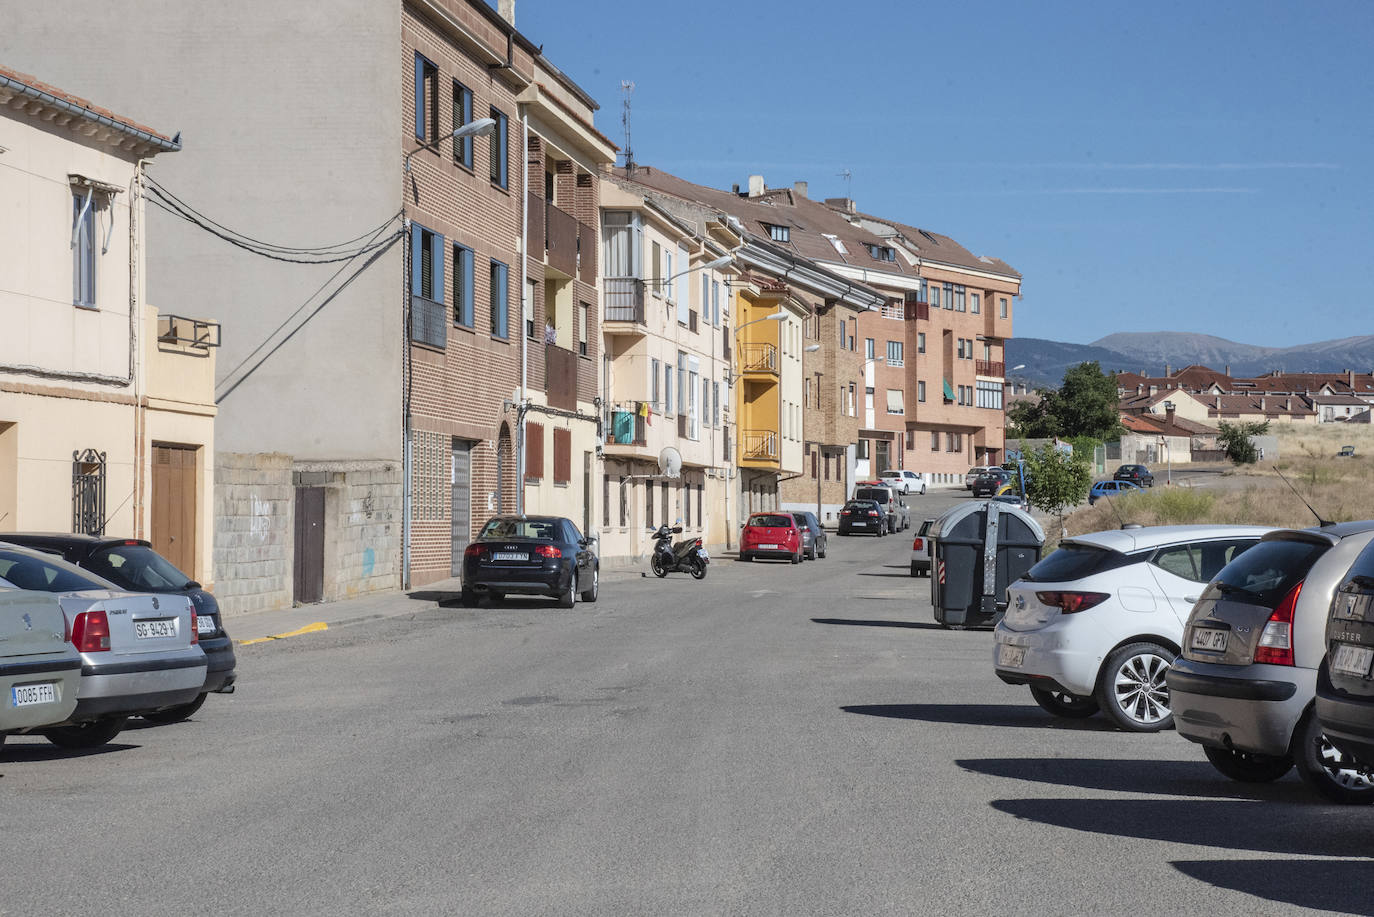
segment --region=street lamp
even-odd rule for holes
[[[782,321],[788,317],[788,313],[783,309],[769,315],[743,323],[737,326],[733,335],[736,342],[735,352],[738,352],[738,338],[741,331],[747,326],[764,321]],[[727,386],[732,387],[741,374],[734,372],[733,366],[734,360],[732,353],[731,367],[727,368]]]
[[[674,280],[680,277],[698,270],[716,270],[731,265],[736,260],[734,252],[730,252],[709,262],[685,269],[662,279],[658,283],[661,290]]]
[[[450,139],[458,140],[470,137],[490,135],[495,130],[496,122],[494,118],[482,118],[463,125],[457,128],[445,137],[437,138],[432,142],[423,144],[410,152],[404,158],[404,171],[408,173],[410,168],[410,159],[417,152],[428,149],[436,149],[440,143]]]

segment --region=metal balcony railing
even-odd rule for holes
[[[740,343],[739,350],[741,367],[744,372],[770,373],[776,375],[778,370],[777,347],[770,343]]]
[[[624,445],[645,446],[647,442],[646,418],[640,414],[638,405],[632,410],[615,409],[611,411],[605,439],[606,445]]]
[[[173,314],[163,314],[158,316],[158,339],[160,343],[184,345],[203,349],[220,346],[220,323],[185,317]]]
[[[778,432],[770,430],[750,430],[746,429],[741,432],[741,440],[743,459],[755,461],[775,461],[779,460],[778,441]]]
[[[645,323],[645,281],[635,278],[603,278],[602,282],[605,305],[604,322],[629,322],[640,324]]]
[[[1002,378],[1005,374],[1005,365],[1003,361],[980,360],[976,360],[976,375],[995,377]]]

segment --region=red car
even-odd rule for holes
[[[794,564],[800,563],[803,558],[802,534],[791,513],[777,512],[761,512],[750,515],[741,535],[739,557],[740,561],[751,561],[758,557],[788,558]]]

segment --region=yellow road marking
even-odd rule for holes
[[[328,630],[327,622],[315,622],[296,630],[284,633],[264,637],[238,641],[239,645],[247,645],[312,633]]]

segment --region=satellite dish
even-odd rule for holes
[[[659,461],[660,473],[671,478],[679,477],[682,465],[682,459],[680,453],[675,447],[665,445],[660,454]]]

